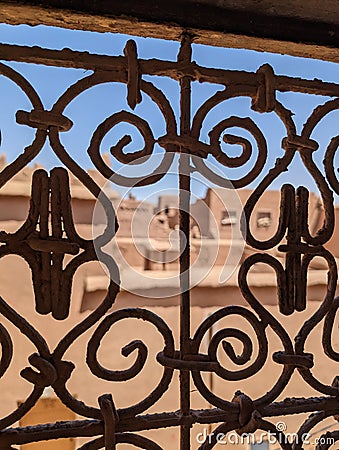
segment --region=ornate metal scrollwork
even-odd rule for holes
[[[124,56],[115,57],[5,45],[0,45],[0,59],[90,69],[94,72],[76,82],[47,111],[35,90],[23,76],[5,64],[0,64],[0,74],[10,79],[25,93],[32,105],[32,111],[17,111],[16,122],[37,130],[33,142],[0,173],[0,187],[8,182],[41,151],[47,138],[55,154],[69,171],[101,202],[107,216],[107,228],[95,240],[85,240],[78,235],[73,222],[67,170],[55,167],[49,175],[42,169],[33,174],[30,211],[24,225],[14,233],[0,232],[0,257],[14,254],[26,259],[32,273],[37,314],[51,314],[55,319],[65,320],[69,312],[73,276],[79,266],[89,261],[100,259],[110,270],[111,280],[106,296],[98,307],[64,336],[52,352],[41,334],[0,297],[0,314],[21,331],[37,349],[20,375],[32,384],[32,391],[24,403],[0,420],[0,447],[5,448],[37,441],[82,436],[95,439],[79,448],[113,450],[120,443],[127,443],[139,448],[159,450],[159,445],[136,432],[167,427],[181,427],[181,450],[190,449],[190,428],[194,424],[218,424],[213,435],[235,430],[241,435],[258,429],[275,432],[283,443],[283,435],[266,418],[303,412],[315,413],[299,429],[300,436],[328,417],[339,415],[338,384],[326,385],[312,373],[315,362],[312,354],[305,352],[305,343],[314,327],[323,322],[323,349],[328,358],[339,362],[338,352],[333,347],[334,321],[339,304],[335,294],[337,283],[337,267],[335,257],[324,247],[334,232],[333,191],[339,192],[334,160],[338,146],[338,136],[333,137],[324,154],[324,174],[312,158],[319,145],[312,137],[314,129],[326,115],[339,108],[339,85],[318,80],[305,80],[276,75],[267,63],[254,73],[201,67],[192,60],[191,36],[184,35],[177,62],[138,59],[136,44],[132,40],[127,43]],[[61,142],[60,135],[71,129],[72,123],[64,111],[80,94],[103,83],[124,83],[127,87],[127,103],[134,112],[122,111],[111,115],[99,124],[93,134],[87,152],[96,168],[104,177],[124,186],[143,186],[155,183],[167,173],[177,152],[179,156],[181,229],[187,240],[181,241],[180,274],[182,290],[180,316],[180,348],[176,350],[171,330],[161,318],[144,309],[121,309],[106,315],[113,304],[119,290],[119,271],[116,264],[102,249],[115,235],[117,224],[111,203],[88,173],[78,165]],[[262,175],[260,182],[247,201],[242,219],[247,243],[256,251],[243,262],[239,271],[239,287],[249,307],[231,306],[222,308],[202,322],[192,337],[190,333],[189,272],[189,237],[190,175],[194,170],[221,186],[245,187]],[[113,383],[132,379],[141,372],[148,357],[147,344],[134,339],[121,350],[123,356],[136,355],[134,363],[126,370],[110,370],[99,364],[98,355],[101,341],[114,325],[126,318],[141,319],[155,327],[164,344],[156,359],[163,370],[161,380],[151,393],[138,403],[120,409],[109,393],[99,397],[98,407],[90,406],[71,395],[66,385],[74,370],[74,363],[63,359],[67,348],[94,325],[94,331],[87,345],[87,364],[93,376]],[[260,241],[253,236],[250,222],[255,207],[262,195],[279,176],[288,169],[297,153],[320,191],[324,212],[323,226],[313,235],[308,227],[309,191],[286,184],[281,189],[280,217],[276,233],[266,241]],[[293,341],[278,319],[266,309],[255,295],[248,281],[248,272],[258,263],[270,266],[275,271],[280,314],[288,316],[307,307],[307,274],[310,263],[315,256],[323,258],[329,270],[326,293],[317,311],[302,326]],[[270,151],[263,132],[251,117],[226,117],[210,129],[207,142],[200,136],[208,113],[228,100],[240,97],[250,98],[252,111],[262,114],[271,113],[283,124],[286,134],[281,144],[284,153],[266,173],[265,166]],[[247,380],[262,369],[269,356],[268,329],[280,340],[281,350],[272,355],[273,361],[281,367],[280,375],[270,390],[255,400],[240,392],[232,399],[221,398],[206,386],[202,373],[210,372],[227,381]],[[145,145],[133,153],[124,152],[132,137],[125,135],[110,150],[113,157],[122,164],[137,164],[148,159],[158,144],[163,152],[160,164],[148,176],[125,178],[107,166],[100,153],[102,141],[108,132],[119,123],[127,123],[139,130]],[[46,386],[51,386],[64,405],[88,419],[22,428],[13,425],[37,402]],[[299,135],[291,112],[278,99],[277,92],[294,92],[323,95],[334,98],[313,110]],[[234,127],[243,129],[253,136],[257,151],[253,166],[244,177],[226,178],[208,168],[207,157],[230,169],[241,167],[250,161],[255,152],[249,139],[225,132]],[[180,372],[180,411],[147,414],[169,387],[175,370]],[[180,84],[180,118],[176,117],[169,101],[159,88],[144,79],[145,75],[170,77]],[[296,369],[306,383],[319,393],[320,397],[277,401]],[[155,104],[165,124],[165,134],[155,137],[150,125],[134,111],[146,95]],[[191,85],[193,81],[213,83],[222,87],[191,116]],[[12,360],[12,339],[5,327],[0,323],[0,378],[6,373]],[[253,328],[259,353],[254,357],[252,339],[241,330],[233,327],[214,329],[216,323],[230,316],[243,318]],[[193,410],[190,406],[190,381],[191,377],[200,395],[213,406],[209,410]],[[223,151],[221,141],[242,146],[241,156],[233,157]],[[218,359],[219,348],[238,369],[229,371]],[[285,255],[285,265],[274,256],[262,252],[277,246]],[[238,356],[228,338],[236,339],[243,347]],[[215,438],[201,444],[201,449],[212,449],[216,443]],[[211,334],[206,353],[202,349],[202,340]],[[65,254],[74,256],[64,268]],[[338,441],[338,431],[330,435]],[[329,448],[319,443],[317,450]],[[296,441],[293,448],[303,448]],[[288,443],[281,448],[292,448]]]

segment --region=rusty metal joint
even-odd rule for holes
[[[80,250],[80,246],[76,243],[69,242],[68,240],[62,239],[56,239],[48,238],[44,239],[33,237],[29,237],[26,241],[30,248],[35,251],[60,254],[70,254],[74,255],[78,254]]]
[[[129,40],[126,44],[124,51],[125,56],[127,59],[127,102],[130,107],[134,110],[135,108],[142,100],[141,92],[140,87],[141,75],[138,61],[137,48],[135,41]]]
[[[314,361],[313,354],[309,353],[304,353],[303,355],[293,354],[287,354],[281,351],[273,353],[272,357],[274,362],[285,365],[308,369],[312,368],[314,365]]]
[[[333,380],[331,385],[338,390],[338,394],[337,396],[339,399],[339,376],[335,376]]]
[[[57,386],[61,385],[61,386],[65,384],[70,377],[72,373],[75,368],[75,365],[71,362],[69,361],[57,360],[53,363],[57,373],[57,379],[53,385]]]
[[[196,419],[190,410],[190,414],[181,414],[179,411],[178,414],[180,425],[185,426],[191,428],[194,424],[196,420]]]
[[[104,434],[105,450],[116,450],[116,425],[119,420],[119,416],[116,410],[114,402],[111,394],[104,394],[98,398],[98,401],[104,422]]]
[[[175,352],[174,357],[168,357],[163,352],[158,353],[156,358],[159,363],[165,367],[169,367],[174,369],[183,370],[201,371],[208,372],[214,372],[219,368],[219,363],[215,361],[210,360],[207,355],[185,355],[185,359],[180,359],[180,352]]]
[[[259,412],[255,408],[253,400],[248,396],[240,391],[236,391],[232,401],[239,405],[239,417],[238,419],[240,426],[236,431],[239,435],[250,433],[254,433],[260,426],[262,418]]]
[[[337,389],[337,393],[336,397],[339,401],[339,376],[335,376],[335,377],[332,383],[332,387],[333,387]],[[335,419],[338,423],[339,421],[339,411],[338,414],[333,415],[334,421]]]
[[[301,136],[293,135],[295,136],[290,136],[283,138],[282,143],[282,147],[285,151],[290,150],[304,152],[306,151],[311,153],[315,151],[319,148],[319,143],[311,139]]]
[[[252,109],[257,112],[264,113],[272,112],[275,108],[276,103],[275,90],[275,77],[274,72],[272,68],[269,64],[264,64],[256,72],[258,80],[258,84],[256,96],[252,100]]]
[[[63,115],[44,110],[33,110],[29,112],[21,110],[18,110],[16,114],[16,119],[17,123],[35,128],[47,130],[49,127],[53,126],[57,127],[60,132],[68,131],[73,127],[73,123],[70,119]]]
[[[30,355],[28,359],[29,363],[34,367],[40,371],[38,373],[30,367],[24,368],[20,373],[22,377],[33,384],[40,387],[44,387],[51,386],[57,379],[57,371],[55,367],[47,360],[36,353]]]
[[[173,152],[174,151],[182,153],[186,153],[191,154],[195,156],[199,156],[201,158],[206,159],[211,152],[212,154],[212,147],[209,145],[201,142],[197,139],[189,135],[183,135],[179,136],[175,134],[169,134],[159,137],[156,142],[167,151]]]

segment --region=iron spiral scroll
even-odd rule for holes
[[[37,314],[52,314],[56,320],[65,320],[69,313],[73,275],[82,264],[98,259],[110,269],[111,281],[106,297],[98,307],[64,336],[54,349],[50,349],[44,337],[1,297],[0,313],[31,341],[37,350],[29,358],[30,366],[23,368],[20,375],[32,385],[31,392],[23,403],[0,421],[0,448],[5,449],[37,441],[75,437],[94,438],[78,449],[113,449],[121,443],[152,450],[160,449],[159,445],[137,432],[170,427],[181,427],[180,449],[190,449],[190,428],[195,424],[215,425],[214,434],[236,430],[239,434],[263,430],[276,430],[269,418],[284,415],[311,413],[297,433],[308,432],[327,417],[338,419],[339,407],[338,378],[330,385],[323,384],[313,373],[314,355],[305,352],[305,342],[315,326],[323,324],[323,350],[329,359],[339,362],[339,354],[333,346],[334,322],[339,303],[335,295],[337,283],[337,267],[335,257],[324,247],[334,232],[334,193],[339,194],[337,171],[334,162],[339,136],[333,136],[324,154],[323,172],[312,159],[319,146],[311,135],[323,118],[339,108],[339,85],[278,75],[266,64],[253,73],[201,67],[192,60],[192,37],[188,34],[183,36],[177,61],[139,59],[135,42],[127,42],[124,56],[92,55],[65,49],[60,51],[0,44],[0,60],[87,69],[92,73],[70,86],[50,110],[46,110],[38,94],[26,79],[6,63],[0,64],[0,73],[24,92],[31,104],[31,111],[17,111],[16,121],[36,130],[33,142],[0,173],[0,187],[5,185],[41,152],[46,141],[65,167],[101,202],[107,216],[107,228],[94,240],[85,240],[78,235],[73,222],[67,169],[54,168],[49,175],[44,169],[34,172],[30,213],[23,226],[14,233],[0,232],[0,256],[15,254],[25,259],[31,269]],[[248,306],[225,306],[204,320],[191,337],[190,330],[190,257],[188,239],[181,241],[180,268],[181,295],[180,318],[180,348],[176,349],[172,331],[162,318],[143,308],[128,308],[109,313],[119,291],[119,271],[115,261],[101,249],[114,238],[118,226],[111,203],[88,173],[78,165],[62,143],[60,136],[72,128],[72,122],[65,114],[66,107],[83,92],[105,83],[124,83],[127,88],[127,103],[132,111],[121,111],[106,118],[94,132],[87,152],[96,168],[104,177],[124,186],[146,186],[159,181],[172,165],[175,153],[179,154],[180,202],[180,230],[189,238],[190,176],[193,170],[225,187],[230,181],[236,189],[245,187],[264,174],[245,206],[242,218],[248,244],[256,251],[242,263],[237,281]],[[127,318],[147,322],[154,327],[163,343],[163,348],[155,358],[163,370],[160,382],[143,401],[120,409],[111,394],[103,393],[95,408],[72,396],[66,385],[74,370],[74,363],[63,359],[66,351],[78,338],[91,329],[87,350],[87,365],[94,377],[114,383],[132,379],[141,372],[149,356],[146,344],[134,339],[121,350],[124,356],[136,354],[134,363],[126,370],[110,370],[100,365],[97,356],[103,338],[112,328]],[[274,181],[287,170],[297,153],[319,189],[324,211],[324,223],[315,235],[309,230],[308,217],[309,191],[286,184],[282,187],[279,223],[275,234],[266,241],[258,241],[251,232],[250,219],[257,202]],[[271,314],[254,294],[248,282],[248,272],[258,263],[270,266],[276,274],[279,312],[286,316],[305,310],[307,302],[307,272],[312,259],[317,256],[324,260],[329,270],[326,293],[317,311],[301,328],[293,340],[276,317]],[[222,103],[240,97],[250,98],[252,110],[262,114],[274,114],[286,129],[282,145],[285,154],[265,173],[265,165],[269,150],[264,134],[251,118],[231,116],[212,126],[207,144],[200,136],[207,114]],[[144,147],[132,154],[123,152],[132,139],[124,135],[110,152],[122,164],[135,164],[150,157],[157,143],[163,150],[161,162],[147,176],[128,178],[114,172],[105,162],[100,153],[101,143],[107,133],[119,123],[127,123],[139,130],[144,142]],[[281,373],[271,389],[259,398],[253,399],[238,391],[232,399],[222,398],[209,390],[202,375],[210,371],[226,381],[248,380],[261,369],[270,356],[281,368]],[[47,386],[51,386],[56,394],[67,407],[86,419],[16,428],[15,423],[34,406]],[[278,92],[294,92],[332,97],[311,112],[299,135],[292,114],[277,98]],[[233,127],[243,128],[252,135],[257,146],[256,160],[247,175],[228,180],[212,172],[205,161],[208,156],[229,169],[240,167],[250,160],[253,150],[250,140],[224,132]],[[170,386],[175,371],[180,372],[180,411],[148,413]],[[149,124],[134,111],[146,96],[155,104],[165,124],[166,133],[156,139]],[[252,327],[260,351],[253,357],[253,342],[249,336],[238,328],[222,328],[212,334],[206,352],[202,348],[202,341],[219,321],[229,316],[242,318]],[[320,396],[277,401],[296,370]],[[180,84],[180,114],[178,120],[169,100],[160,89],[144,78],[167,76]],[[207,99],[191,118],[192,83],[196,81],[220,85],[222,89]],[[5,374],[13,359],[13,341],[4,325],[0,324],[0,378]],[[190,403],[190,379],[212,408],[194,411]],[[220,142],[221,136],[227,144],[240,144],[243,150],[240,156],[232,157],[223,152]],[[235,371],[227,370],[218,359],[218,350],[221,346],[231,362],[240,367]],[[269,355],[268,329],[280,340],[282,350]],[[285,255],[285,265],[264,251],[279,245]],[[243,347],[238,356],[228,338],[237,339]],[[301,443],[281,443],[283,449],[302,448]],[[201,444],[201,449],[213,448],[217,442],[212,439]],[[66,254],[73,256],[65,267],[63,263]],[[330,435],[338,441],[338,430]],[[318,450],[328,448],[319,444]]]

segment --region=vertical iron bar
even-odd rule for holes
[[[185,355],[190,353],[190,248],[189,236],[190,232],[190,156],[187,149],[181,147],[180,151],[179,170],[179,190],[180,232],[180,287],[181,291],[180,314],[180,349],[181,359],[184,359]],[[188,135],[190,131],[191,101],[191,79],[187,76],[183,76],[180,81],[180,132],[181,136]],[[182,416],[189,416],[190,410],[190,372],[187,370],[180,370],[180,408]],[[185,62],[189,63],[191,60],[191,41],[189,35],[183,35],[183,37],[178,57],[178,62]],[[190,450],[190,424],[185,424],[181,426],[180,445],[181,450]]]

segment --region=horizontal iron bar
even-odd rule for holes
[[[111,71],[119,73],[127,79],[128,60],[123,56],[112,56],[92,54],[85,52],[74,51],[69,49],[53,50],[42,48],[36,46],[32,47],[7,44],[0,44],[0,60],[21,62],[69,68],[74,68],[97,71]],[[233,84],[257,87],[261,77],[254,72],[238,71],[203,67],[194,62],[181,62],[152,59],[138,59],[139,68],[143,75],[149,75],[166,76],[177,80],[185,76],[189,76],[194,80],[225,85]],[[283,92],[296,92],[334,97],[339,96],[339,85],[322,81],[317,79],[309,80],[278,75],[274,75],[274,86],[276,90]]]
[[[6,429],[0,432],[0,445],[21,445],[36,441],[48,440],[61,438],[88,437],[103,435],[104,431],[104,425],[102,421],[96,420],[79,420],[75,421],[61,421],[56,423]],[[237,422],[239,413],[237,409],[225,411],[218,408],[213,409],[197,410],[191,410],[189,416],[181,416],[179,412],[168,412],[132,417],[120,420],[116,425],[116,432],[132,432],[171,427],[182,425],[193,425],[194,423],[207,424],[226,422]],[[339,400],[333,397],[315,397],[311,398],[293,398],[271,404],[257,409],[262,417],[270,417],[319,411],[333,411],[333,415],[339,412]]]

